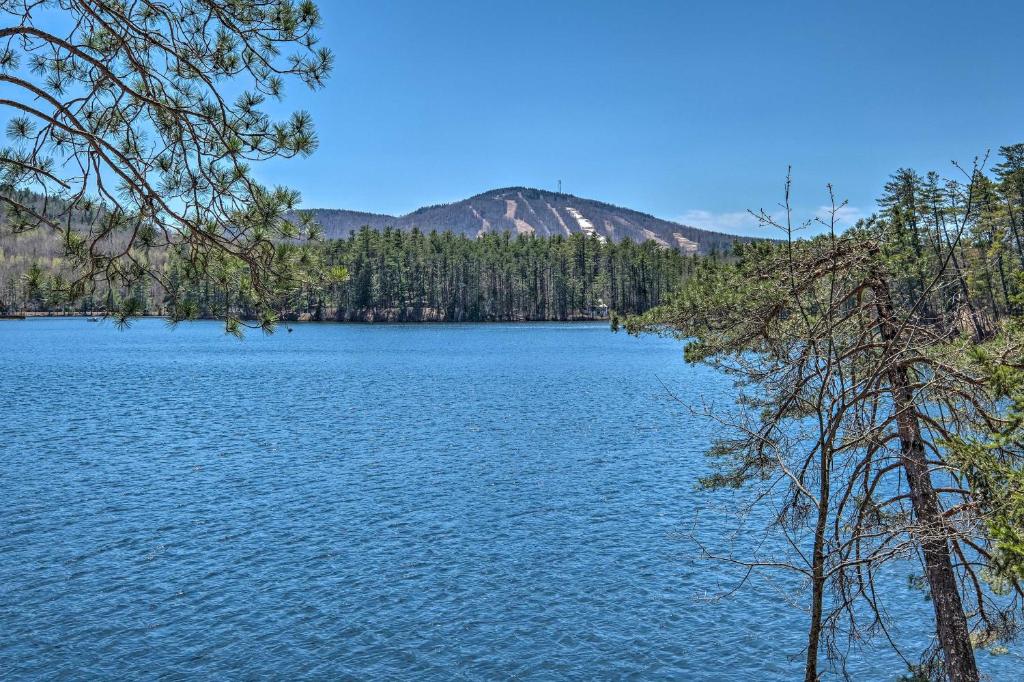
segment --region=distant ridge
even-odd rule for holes
[[[488,191],[458,202],[423,207],[402,216],[395,216],[339,209],[310,209],[329,238],[347,237],[350,232],[365,226],[380,229],[392,227],[408,231],[417,228],[423,232],[448,230],[454,233],[474,237],[487,233],[533,234],[539,236],[568,235],[581,232],[595,235],[599,238],[618,241],[628,238],[638,242],[653,240],[667,247],[677,248],[685,253],[706,253],[728,249],[734,241],[751,241],[751,239],[702,229],[655,217],[641,212],[567,194],[523,187],[511,187]]]

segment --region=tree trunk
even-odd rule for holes
[[[941,217],[937,209],[935,209],[936,222],[937,230],[941,230],[945,241],[949,249],[954,270],[972,323],[974,340],[980,343],[987,335],[985,325],[983,325],[978,313],[972,302],[968,285],[962,271],[956,250],[956,245],[950,242],[945,226],[945,222]]]
[[[817,669],[819,646],[821,635],[825,580],[824,569],[824,541],[828,519],[828,503],[830,496],[830,476],[831,458],[825,454],[827,450],[822,443],[822,448],[818,515],[815,528],[814,544],[812,556],[812,589],[811,620],[809,628],[805,670],[805,682],[818,682],[819,676]]]
[[[1017,227],[1017,218],[1014,210],[1012,198],[1007,195],[1007,201],[1006,201],[1009,211],[1009,225],[1017,247],[1019,260],[1023,269],[1024,267],[1024,246],[1021,241]]]
[[[916,525],[916,532],[924,557],[925,569],[935,616],[937,636],[944,655],[946,672],[950,682],[977,682],[979,677],[966,619],[952,562],[940,505],[931,479],[912,390],[908,366],[903,363],[894,362],[888,371],[888,375],[899,434],[902,465],[906,473]],[[881,337],[888,344],[895,342],[897,333],[889,288],[880,278],[874,284]]]

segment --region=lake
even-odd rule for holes
[[[606,324],[351,325],[307,324],[267,337],[253,331],[240,343],[209,321],[168,328],[161,320],[141,319],[128,330],[72,318],[0,322],[0,668],[5,679],[277,678],[486,680],[623,679],[788,680],[802,675],[806,599],[789,576],[765,573],[724,599],[735,572],[699,557],[691,534],[724,542],[736,527],[729,496],[697,492],[695,479],[706,470],[702,453],[718,427],[691,408],[708,401],[728,409],[731,386],[722,376],[683,363],[680,342],[610,333]],[[932,611],[921,595],[898,583],[906,606],[897,614],[913,655],[926,645]],[[905,670],[898,658],[882,646],[853,654],[853,668],[860,679],[893,679]],[[979,664],[998,677],[1011,674],[1020,661],[981,653]]]

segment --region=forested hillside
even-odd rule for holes
[[[734,241],[746,239],[689,227],[630,210],[565,194],[522,188],[512,188],[484,193],[458,203],[423,208],[401,217],[328,209],[309,211],[326,236],[326,242],[279,242],[279,265],[316,266],[321,274],[335,272],[330,276],[305,285],[281,285],[276,316],[352,320],[537,320],[600,319],[612,311],[633,314],[655,306],[692,266],[692,255],[715,257],[730,253]],[[216,256],[200,262],[165,248],[150,248],[138,256],[148,269],[165,276],[144,280],[109,271],[113,281],[125,280],[125,286],[107,286],[106,275],[83,287],[89,293],[73,302],[76,311],[163,314],[178,306],[198,316],[224,316],[226,300],[243,315],[254,315],[253,302],[241,292],[252,288],[239,264],[229,265]],[[19,232],[6,222],[0,233],[0,312],[49,312],[71,309],[65,294],[77,276],[66,257],[65,241],[50,230]],[[104,217],[100,208],[69,214],[73,233]],[[99,245],[106,252],[117,253],[124,238],[111,230]],[[41,197],[22,191],[19,201],[43,210]],[[214,282],[218,277],[236,280],[235,293],[226,297],[226,282]]]
[[[613,241],[628,239],[638,242],[652,240],[666,247],[678,248],[685,253],[707,254],[728,251],[735,239],[750,240],[665,220],[637,211],[565,193],[522,187],[513,187],[488,191],[458,202],[423,207],[403,216],[396,216],[335,209],[310,209],[328,237],[346,237],[352,231],[364,226],[379,228],[393,227],[407,231],[418,229],[423,233],[448,231],[472,237],[485,234],[506,232],[537,236],[568,236],[581,233]]]

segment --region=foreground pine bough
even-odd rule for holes
[[[44,233],[61,244],[64,269],[46,279],[49,295],[71,302],[109,290],[143,290],[163,278],[159,252],[174,249],[199,273],[227,260],[243,263],[253,296],[262,298],[275,278],[319,278],[323,276],[277,257],[275,240],[318,235],[312,224],[288,220],[300,197],[293,189],[265,187],[253,178],[252,166],[267,160],[309,155],[318,145],[309,114],[300,110],[282,120],[273,120],[264,107],[268,99],[281,99],[287,79],[314,89],[322,86],[332,67],[331,51],[317,46],[318,8],[310,0],[176,0],[172,2],[103,2],[92,0],[14,0],[0,4],[0,79],[6,86],[0,105],[8,111],[7,144],[0,152],[0,204],[6,229],[19,233]],[[135,296],[127,296],[112,313],[122,321],[142,311]],[[262,305],[258,318],[269,323],[274,316]],[[32,287],[39,282],[38,273],[30,273]]]

